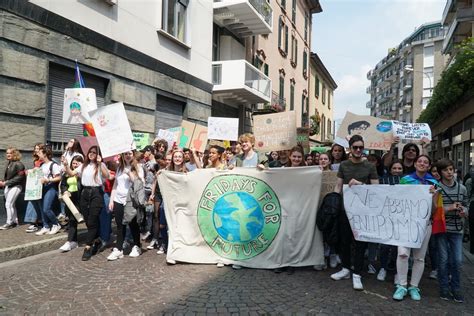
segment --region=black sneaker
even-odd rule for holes
[[[448,301],[452,299],[451,294],[450,295],[449,291],[441,291],[440,293],[440,297],[443,301],[444,300]]]
[[[461,292],[459,291],[455,291],[457,292],[453,292],[453,297],[454,301],[458,303],[462,303],[464,302],[464,298]]]
[[[91,249],[91,255],[96,255],[98,252],[101,245],[101,242],[99,241],[95,241],[92,246]]]
[[[82,256],[82,261],[86,261],[90,260],[93,254],[92,253],[92,247],[88,247],[90,248],[86,248],[85,247],[84,252]]]

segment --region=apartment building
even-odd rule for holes
[[[407,122],[415,122],[423,109],[425,109],[431,97],[433,89],[439,79],[445,64],[445,57],[442,52],[445,31],[439,21],[424,24],[419,27],[396,47],[388,50],[388,54],[371,70],[367,74],[367,78],[371,82],[366,91],[371,96],[366,105],[370,110],[372,116],[383,117],[389,119],[395,119]]]
[[[448,115],[440,119],[431,126],[433,138],[431,145],[431,154],[436,158],[448,157],[456,162],[456,167],[466,174],[474,165],[474,98],[464,100],[452,105],[452,112]],[[446,36],[443,42],[443,52],[449,61],[447,68],[456,58],[457,50],[455,45],[468,38],[472,38],[474,30],[474,6],[472,0],[447,0],[442,17],[441,22],[446,32]]]
[[[310,127],[312,119],[317,126],[319,121],[319,131],[309,137],[313,142],[320,143],[332,142],[334,138],[335,124],[333,117],[334,105],[334,92],[337,88],[337,84],[319,57],[316,53],[311,53],[310,62],[311,75],[310,73],[309,103]]]
[[[211,80],[213,3],[206,0],[118,1],[114,0],[76,1],[6,0],[0,2],[0,22],[2,33],[0,40],[0,88],[2,99],[0,107],[0,119],[3,131],[0,140],[0,157],[8,146],[15,145],[22,151],[30,151],[37,142],[50,142],[58,152],[70,138],[82,135],[82,126],[61,124],[63,97],[64,88],[73,87],[75,59],[79,64],[86,86],[96,90],[98,107],[118,101],[124,102],[132,130],[155,135],[158,129],[179,126],[183,118],[204,124],[211,113],[212,85]]]

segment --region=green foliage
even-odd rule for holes
[[[429,103],[416,122],[433,124],[448,112],[453,110],[457,103],[463,100],[474,96],[474,42],[473,38],[469,38],[462,43],[456,48],[458,52],[452,65],[444,70],[439,81],[433,91],[433,95]]]

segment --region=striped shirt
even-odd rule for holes
[[[456,202],[460,202],[462,205],[467,215],[468,209],[468,201],[467,190],[464,185],[460,184],[455,181],[453,186],[448,186],[441,182],[439,183],[439,187],[442,189],[440,193],[442,194],[443,200],[443,205],[445,210],[446,224],[446,228],[447,232],[463,234],[464,221],[465,219],[460,217],[458,211],[446,211]]]

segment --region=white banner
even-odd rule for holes
[[[38,200],[42,199],[42,190],[43,186],[41,182],[40,181],[43,176],[44,176],[43,171],[39,168],[34,168],[36,169],[32,169],[28,170],[26,180],[25,192],[24,199],[25,201],[34,200]]]
[[[252,268],[274,268],[288,266],[311,266],[324,264],[324,253],[322,236],[316,225],[317,208],[320,194],[322,173],[318,168],[309,167],[260,170],[253,168],[236,168],[231,171],[217,171],[213,169],[198,169],[189,173],[178,173],[163,171],[158,178],[165,205],[165,211],[169,229],[169,241],[167,259],[192,263],[214,263],[235,264]]]
[[[396,121],[392,121],[393,135],[402,138],[400,139],[417,140],[424,140],[431,141],[432,136],[431,135],[431,129],[427,123],[411,123]]]
[[[103,157],[109,157],[135,149],[136,147],[123,103],[119,102],[102,107],[94,111],[89,112],[99,146]]]
[[[90,120],[89,112],[97,109],[97,104],[95,90],[90,88],[73,88],[69,89],[65,89],[64,94],[63,113],[63,117],[62,124],[83,124],[89,122]]]
[[[344,205],[354,236],[356,240],[414,248],[420,248],[430,221],[432,204],[432,198],[428,185],[355,185],[351,187],[344,185],[343,189]]]
[[[208,139],[237,141],[238,137],[239,119],[237,118],[213,117],[208,117]]]

